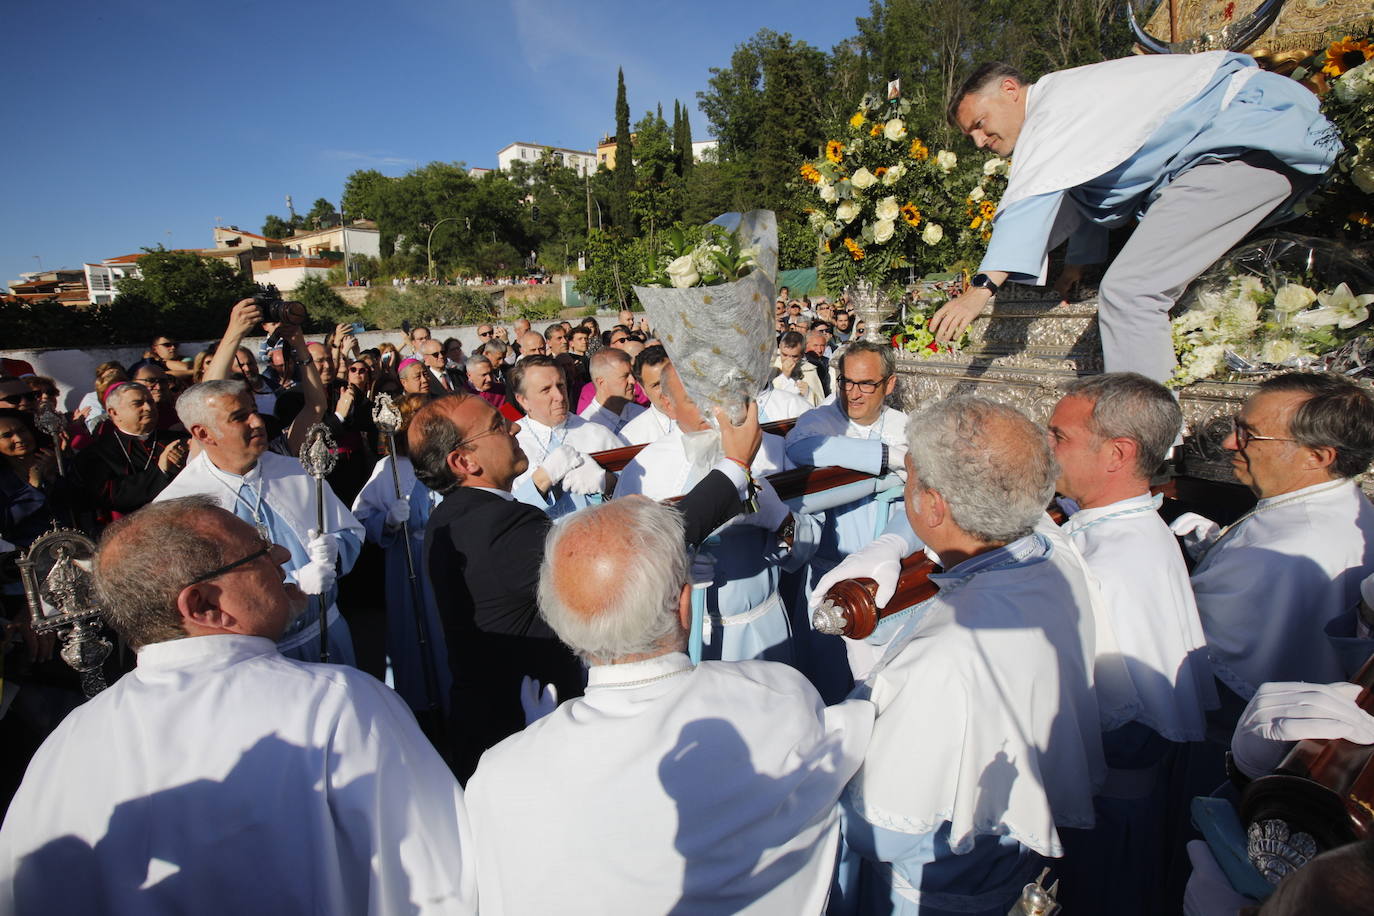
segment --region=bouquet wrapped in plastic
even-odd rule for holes
[[[663,266],[660,277],[665,286],[635,286],[635,290],[681,378],[687,393],[709,419],[713,405],[725,408],[735,423],[742,419],[748,402],[765,387],[774,352],[773,313],[778,260],[776,219],[772,210],[726,213],[711,222],[701,241],[689,250],[675,250]]]
[[[1367,373],[1374,342],[1369,339],[1371,308],[1374,304],[1374,270],[1338,243],[1288,234],[1279,234],[1244,243],[1229,253],[1191,285],[1174,310],[1170,325],[1179,366],[1168,384],[1178,388],[1199,380],[1285,369],[1325,369],[1352,374]]]

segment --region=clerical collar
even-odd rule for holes
[[[596,688],[627,688],[640,686],[686,673],[694,667],[687,655],[681,652],[673,652],[646,660],[621,664],[592,666],[588,673],[588,690]]]
[[[152,434],[152,432],[141,434],[135,434],[124,430],[116,424],[112,424],[117,433],[129,439],[136,439],[140,441],[146,441]]]

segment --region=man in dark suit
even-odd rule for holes
[[[537,613],[538,577],[550,520],[542,511],[514,500],[510,492],[511,483],[529,464],[514,435],[517,428],[479,397],[465,395],[439,397],[416,413],[408,429],[408,446],[417,477],[446,498],[431,514],[425,533],[424,559],[439,605],[453,676],[450,730],[455,773],[465,782],[484,750],[525,726],[519,695],[523,675],[556,687],[561,699],[582,694],[582,666]],[[762,442],[755,408],[751,407],[748,420],[739,428],[722,421],[722,441],[727,458],[678,503],[686,524],[686,539],[693,548],[742,509],[743,472]]]

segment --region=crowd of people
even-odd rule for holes
[[[1127,372],[1070,384],[1044,429],[1012,407],[956,396],[904,413],[889,406],[897,381],[893,350],[857,337],[844,302],[777,299],[774,367],[741,426],[701,410],[645,317],[622,311],[615,324],[479,325],[475,351],[416,326],[396,345],[361,351],[346,325],[320,343],[282,325],[256,353],[242,344],[263,322],[253,299],[236,304],[219,344],[188,361],[162,336],[134,366],[103,363],[76,413],[60,414],[54,382],[22,371],[0,382],[2,537],[10,560],[55,523],[101,535],[93,570],[107,619],[129,651],[111,662],[114,686],[86,703],[29,622],[18,578],[7,577],[6,748],[11,792],[29,755],[38,750],[0,831],[1,909],[148,911],[216,893],[229,909],[468,912],[658,912],[1005,913],[1048,865],[1068,913],[1164,913],[1172,875],[1196,871],[1189,903],[1219,899],[1215,862],[1198,842],[1183,852],[1188,797],[1219,785],[1234,730],[1236,770],[1257,777],[1318,718],[1332,734],[1374,740],[1373,723],[1339,684],[1374,647],[1359,590],[1374,568],[1374,510],[1353,480],[1374,459],[1374,400],[1342,377],[1296,372],[1265,381],[1236,418],[1226,448],[1258,503],[1227,529],[1191,513],[1166,525],[1151,486],[1182,426],[1178,404],[1160,384]],[[809,616],[839,580],[871,577],[885,606],[905,560],[923,551],[938,563],[936,597],[886,616],[863,641],[818,633]],[[821,510],[781,501],[768,476],[802,466],[839,466],[902,485]],[[318,492],[297,456],[312,424],[331,430],[339,460]],[[618,473],[595,455],[640,446]],[[384,393],[396,409],[390,422],[373,414]],[[1056,526],[1045,511],[1055,499],[1068,520]],[[229,877],[252,869],[249,889]]]

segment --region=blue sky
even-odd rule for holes
[[[493,167],[497,150],[516,140],[591,150],[601,133],[612,131],[616,69],[623,66],[633,118],[662,101],[670,113],[674,97],[691,104],[694,138],[708,137],[708,124],[695,105],[713,66],[727,66],[734,47],[766,26],[826,49],[854,33],[854,18],[868,12],[868,0],[810,3],[776,0],[666,2],[521,0],[484,3],[400,0],[379,3],[168,0],[8,0],[0,5],[0,34],[7,36],[0,100],[6,128],[0,151],[0,287],[39,267],[70,267],[160,244],[176,248],[209,247],[216,220],[258,232],[266,213],[284,214],[287,193],[302,213],[320,196],[337,202],[348,173],[370,167],[394,176],[434,159]]]

